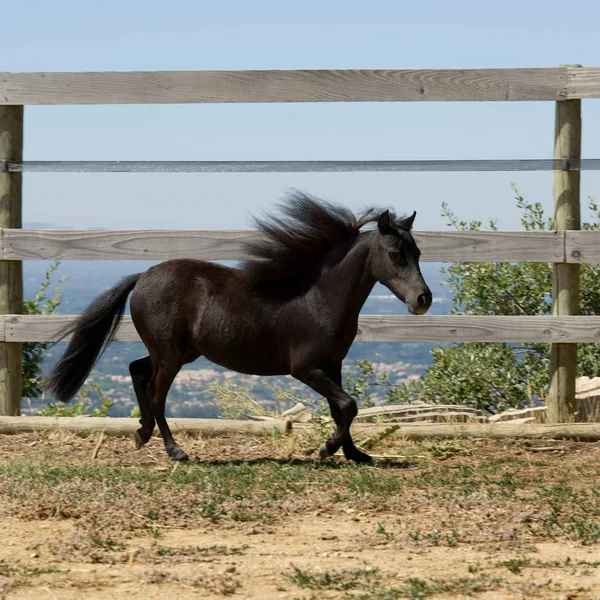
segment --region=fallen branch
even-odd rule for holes
[[[104,432],[101,432],[97,443],[95,446],[91,457],[92,461],[96,459],[100,448],[104,440]]]
[[[358,447],[364,450],[372,448],[376,444],[395,433],[399,429],[400,425],[395,424],[393,425],[389,425],[381,431],[376,433],[358,443]]]

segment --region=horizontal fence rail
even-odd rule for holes
[[[554,101],[600,97],[600,68],[557,67],[559,68],[416,70],[292,70],[120,72],[98,72],[0,73],[0,104],[9,105],[185,103],[339,102],[459,101]]]
[[[179,258],[191,258],[207,260],[237,260],[245,258],[243,244],[256,239],[259,234],[253,230],[55,230],[3,229],[0,233],[0,260],[161,260]],[[585,262],[590,256],[599,258],[600,250],[595,251],[594,243],[600,245],[600,231],[578,233],[568,244],[570,256],[566,256],[567,239],[571,238],[573,232],[473,231],[415,231],[414,237],[422,252],[421,260],[428,262],[452,262],[457,261],[480,262]],[[580,250],[580,239],[585,241]]]
[[[540,316],[473,316],[469,315],[449,316],[403,316],[362,315],[359,319],[359,329],[355,341],[360,342],[510,342],[533,343],[600,343],[600,316],[576,316],[562,317]],[[0,341],[21,342],[54,341],[58,332],[73,320],[78,315],[56,315],[48,316],[26,315],[0,315]],[[130,318],[125,316],[115,340],[132,342],[141,341]]]
[[[481,160],[381,160],[359,161],[328,160],[310,161],[30,161],[16,162],[8,160],[0,164],[0,170],[11,172],[93,172],[97,173],[138,172],[259,173],[296,172],[492,172],[576,170],[600,170],[600,159],[578,159],[574,160],[540,159],[483,159]]]
[[[0,229],[0,260],[162,260],[178,258],[191,258],[207,260],[237,260],[245,258],[243,244],[256,239],[259,234],[252,230],[75,230]],[[600,230],[588,231],[495,231],[414,231],[414,237],[422,252],[421,260],[425,262],[499,262],[600,263]]]

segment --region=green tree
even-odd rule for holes
[[[433,363],[420,380],[399,386],[387,393],[390,402],[404,402],[416,399],[432,402],[464,404],[492,412],[530,404],[533,397],[545,398],[548,386],[549,344],[460,343],[433,348]],[[490,315],[551,315],[552,268],[548,263],[496,263],[452,263],[442,270],[453,298],[452,314]],[[600,306],[600,265],[581,265],[581,315],[599,314]],[[521,223],[525,231],[547,231],[553,228],[552,219],[545,216],[541,203],[526,202],[513,183],[517,206],[522,212]],[[579,375],[595,376],[600,373],[600,345],[582,344],[579,348]],[[441,211],[448,221],[448,226],[460,231],[479,231],[483,222],[459,220],[445,202]],[[590,199],[588,206],[591,217],[581,227],[587,230],[600,229],[600,207]],[[490,220],[487,227],[494,232],[497,228],[496,221]]]

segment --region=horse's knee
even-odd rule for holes
[[[339,406],[342,413],[347,419],[353,420],[357,416],[358,412],[358,407],[355,399],[350,396],[345,396],[339,401]]]

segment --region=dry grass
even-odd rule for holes
[[[304,531],[314,525],[323,533],[331,521],[337,523],[333,534],[322,533],[317,544],[336,547],[346,538],[348,551],[390,557],[408,553],[423,558],[435,555],[464,561],[476,551],[484,564],[470,563],[459,572],[450,568],[443,574],[402,571],[403,565],[377,560],[375,565],[314,570],[314,565],[275,569],[278,586],[303,597],[362,598],[414,598],[489,594],[493,597],[508,597],[516,582],[521,586],[537,581],[536,596],[555,598],[562,588],[555,583],[577,567],[594,579],[598,565],[586,553],[600,542],[600,443],[458,440],[413,442],[385,439],[373,448],[373,454],[394,454],[397,459],[377,460],[370,466],[356,466],[336,457],[322,464],[305,455],[315,440],[291,436],[272,440],[235,436],[214,440],[181,439],[193,460],[176,467],[165,458],[159,438],[137,453],[131,440],[118,438],[80,438],[64,433],[0,436],[0,515],[17,523],[40,522],[69,525],[68,531],[27,540],[27,552],[44,555],[44,568],[62,571],[72,563],[126,571],[132,564],[143,566],[135,580],[151,588],[169,586],[215,596],[243,594],[253,580],[225,570],[201,578],[184,567],[207,569],[228,560],[257,562],[248,546],[253,540],[285,531],[287,549],[297,545],[300,557],[313,549]],[[0,565],[0,585],[23,594],[41,576],[55,585],[67,576],[27,570],[33,567],[7,558]],[[573,548],[578,557],[539,556],[543,544]],[[551,586],[539,581],[540,571],[553,573]],[[207,543],[194,543],[200,532]]]

